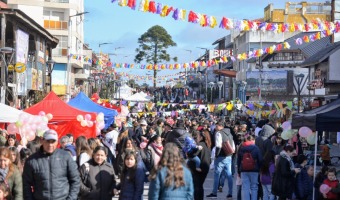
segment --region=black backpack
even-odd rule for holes
[[[152,151],[147,147],[145,148],[140,150],[140,154],[143,161],[147,170],[148,171],[150,172],[154,167],[154,159],[152,155]]]

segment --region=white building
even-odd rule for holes
[[[52,75],[52,87],[55,92],[60,95],[65,95],[68,93],[73,96],[74,91],[78,90],[79,85],[83,85],[88,76],[82,74],[90,73],[88,69],[89,65],[84,61],[86,56],[83,51],[84,39],[83,21],[85,16],[84,11],[84,0],[8,0],[7,3],[10,8],[20,9],[32,18],[57,38],[59,39],[59,43],[52,53],[54,62],[56,61]],[[67,57],[70,55],[75,55],[71,57]]]

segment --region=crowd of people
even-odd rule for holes
[[[276,127],[268,120],[261,120],[255,123],[253,118],[245,118],[236,121],[223,116],[219,116],[205,112],[190,112],[176,117],[164,116],[145,116],[138,117],[132,116],[120,126],[113,124],[96,138],[73,137],[72,133],[60,138],[55,130],[47,130],[43,135],[30,142],[26,146],[22,146],[15,135],[9,135],[2,129],[0,136],[0,200],[18,199],[103,199],[111,199],[115,196],[123,200],[133,199],[134,200],[143,199],[144,183],[149,182],[148,199],[190,199],[201,200],[207,198],[216,198],[224,188],[225,179],[227,179],[227,199],[235,198],[245,200],[270,200],[277,199],[281,200],[292,199],[309,200],[314,199],[339,199],[340,185],[336,177],[336,170],[330,167],[328,162],[324,162],[322,168],[313,181],[314,171],[313,166],[308,164],[308,159],[301,147],[301,141],[297,135],[295,139],[285,140],[281,137],[282,128]],[[213,188],[210,194],[204,194],[204,186],[209,170],[213,170]],[[329,156],[329,149],[325,147],[324,157]],[[238,193],[232,193],[235,185]]]

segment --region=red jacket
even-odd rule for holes
[[[328,186],[332,188],[336,188],[339,183],[339,181],[337,180],[331,181],[327,179],[325,179],[323,183],[328,185]],[[329,192],[325,195],[327,195],[327,199],[337,199],[337,194],[336,194],[332,192]]]

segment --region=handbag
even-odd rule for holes
[[[230,143],[228,134],[223,131],[222,132],[226,134],[227,138],[226,141],[222,142],[222,148],[224,152],[227,156],[230,155],[234,154],[235,152],[235,145],[232,139],[232,143]]]

